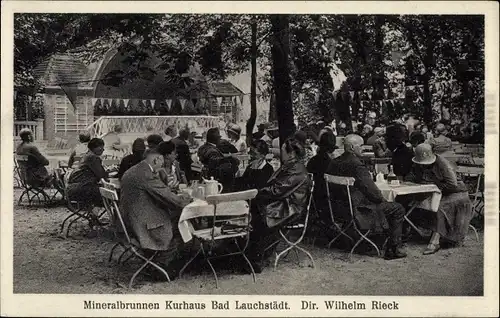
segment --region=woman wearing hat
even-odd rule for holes
[[[423,143],[415,147],[415,155],[412,160],[414,164],[411,173],[404,179],[419,183],[431,183],[436,185],[442,192],[442,196],[436,216],[437,218],[436,229],[427,248],[424,252],[424,255],[436,253],[440,248],[440,236],[453,244],[458,244],[462,242],[468,230],[469,223],[473,216],[472,206],[467,189],[464,183],[458,179],[454,171],[446,159],[433,153],[431,145]]]
[[[241,138],[241,128],[236,124],[230,124],[227,130],[227,134],[230,141],[236,148],[238,151],[238,153],[246,154],[247,150],[247,146],[245,141]]]

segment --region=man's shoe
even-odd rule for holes
[[[389,260],[405,258],[407,255],[407,254],[399,250],[399,248],[395,247],[391,248],[388,248],[385,252],[384,258],[385,260]]]
[[[428,255],[436,253],[439,249],[440,251],[440,245],[438,244],[434,244],[430,243],[427,247],[426,249],[423,253],[423,255]]]

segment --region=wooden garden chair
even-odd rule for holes
[[[313,176],[310,172],[307,177],[311,184],[311,185],[308,191],[307,205],[305,211],[298,215],[293,217],[291,221],[290,221],[279,230],[280,238],[265,249],[275,248],[275,257],[273,269],[275,270],[281,257],[286,257],[290,251],[294,251],[298,261],[299,260],[298,251],[303,252],[310,260],[313,268],[315,267],[315,263],[311,254],[304,248],[299,245],[303,240],[307,231],[309,222],[310,210],[313,201],[313,197],[315,182]],[[284,243],[286,246],[283,250],[278,253],[276,249],[280,242]],[[289,235],[296,231],[299,231],[297,238],[293,238]]]
[[[254,189],[251,190],[207,196],[206,201],[215,208],[214,209],[211,225],[207,227],[192,231],[191,235],[199,241],[199,248],[197,252],[183,267],[179,273],[180,278],[185,270],[198,255],[202,254],[212,271],[216,281],[216,286],[218,289],[218,277],[211,261],[218,258],[233,256],[241,256],[249,266],[252,273],[253,281],[256,281],[255,272],[251,263],[246,255],[246,250],[249,244],[250,234],[251,229],[250,224],[250,213],[249,208],[251,201],[257,195],[258,191]],[[248,208],[241,210],[241,213],[227,212],[218,211],[218,205],[223,202],[248,201]],[[216,249],[220,244],[226,247],[235,246],[235,251],[228,251],[226,248],[223,253]]]
[[[21,188],[24,190],[18,200],[18,204],[20,206],[25,195],[28,200],[28,205],[31,207],[35,197],[38,199],[38,204],[48,203],[52,203],[55,196],[57,192],[51,197],[45,190],[43,187],[34,186],[29,183],[27,179],[28,155],[15,155],[15,166],[18,168],[14,170],[17,173]]]
[[[347,194],[350,214],[349,220],[346,220],[346,224],[342,228],[341,235],[350,236],[346,234],[346,231],[352,228],[359,237],[349,253],[349,258],[352,258],[352,255],[357,247],[364,241],[368,242],[368,243],[374,247],[379,257],[383,256],[382,255],[379,247],[368,237],[373,234],[379,234],[372,228],[361,228],[356,219],[355,215],[356,211],[352,204],[351,191],[351,187],[354,186],[355,180],[353,177],[336,176],[326,174],[325,177],[328,181],[327,184],[334,184],[338,186],[345,186]],[[386,244],[387,238],[384,244]]]
[[[113,255],[114,250],[119,244],[127,250],[125,251],[131,251],[133,256],[142,261],[143,263],[136,271],[131,278],[127,288],[131,289],[134,281],[140,272],[142,272],[146,267],[151,266],[161,272],[166,278],[168,282],[170,282],[170,278],[167,272],[163,268],[153,261],[158,254],[158,251],[154,251],[151,256],[146,257],[145,250],[141,248],[140,243],[130,235],[120,212],[118,201],[119,200],[116,191],[101,187],[100,192],[103,199],[104,205],[107,212],[111,217],[111,219],[117,221],[117,222],[121,229],[121,233],[123,233],[124,238],[111,249],[110,259]],[[121,258],[125,252],[119,257]]]

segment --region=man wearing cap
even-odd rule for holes
[[[452,143],[451,139],[445,136],[444,134],[446,130],[446,126],[442,123],[438,123],[435,129],[435,136],[429,139],[428,142],[431,146],[434,153],[438,154],[442,154],[446,152],[452,151]]]
[[[474,214],[468,192],[467,188],[463,182],[459,179],[447,160],[441,156],[435,154],[429,144],[423,143],[415,147],[415,155],[412,160],[414,164],[412,171],[404,180],[419,183],[431,183],[436,185],[441,191],[442,195],[438,210],[436,214],[436,222],[435,231],[428,246],[424,252],[424,255],[436,253],[440,248],[440,238],[443,237],[450,243],[454,245],[461,243],[467,233],[470,222]]]
[[[210,128],[207,132],[206,143],[198,149],[198,157],[200,161],[204,166],[205,172],[204,170],[205,177],[213,177],[223,184],[224,191],[226,192],[231,191],[239,164],[239,160],[231,156],[225,156],[218,147],[221,140],[220,132],[218,128]]]
[[[258,131],[253,134],[252,137],[253,140],[259,140],[265,136],[265,131],[266,125],[262,123],[258,125]]]
[[[236,124],[230,124],[228,129],[227,130],[227,134],[230,140],[231,144],[233,144],[239,153],[246,154],[247,150],[247,146],[245,141],[241,137],[241,128]]]
[[[363,140],[359,135],[351,134],[344,138],[344,153],[340,156],[332,160],[326,172],[327,174],[338,176],[352,177],[356,180],[351,191],[351,197],[356,220],[360,224],[362,228],[385,230],[389,230],[389,241],[384,255],[385,259],[389,260],[406,257],[406,254],[400,251],[402,231],[402,227],[405,210],[401,204],[394,202],[387,202],[372,178],[368,169],[361,160]],[[345,214],[343,218],[349,218],[348,198],[344,186],[331,185],[331,193],[336,206],[339,205],[344,209],[335,209],[338,214]]]

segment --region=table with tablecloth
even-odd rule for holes
[[[195,199],[195,200],[183,208],[178,224],[179,231],[184,242],[188,242],[192,240],[192,233],[194,232],[194,228],[191,222],[194,219],[202,217],[214,217],[215,206],[210,204],[206,200]],[[230,202],[222,202],[217,205],[217,215],[234,216],[241,215],[250,209],[247,201],[232,201]]]
[[[380,183],[376,183],[382,194],[385,199],[390,202],[394,202],[397,196],[417,194],[427,194],[423,200],[411,202],[411,208],[405,213],[405,219],[422,237],[423,235],[421,232],[409,219],[409,215],[413,212],[416,207],[434,212],[438,212],[439,205],[441,200],[442,194],[439,188],[433,184],[418,184],[405,182],[397,185],[396,184]]]

